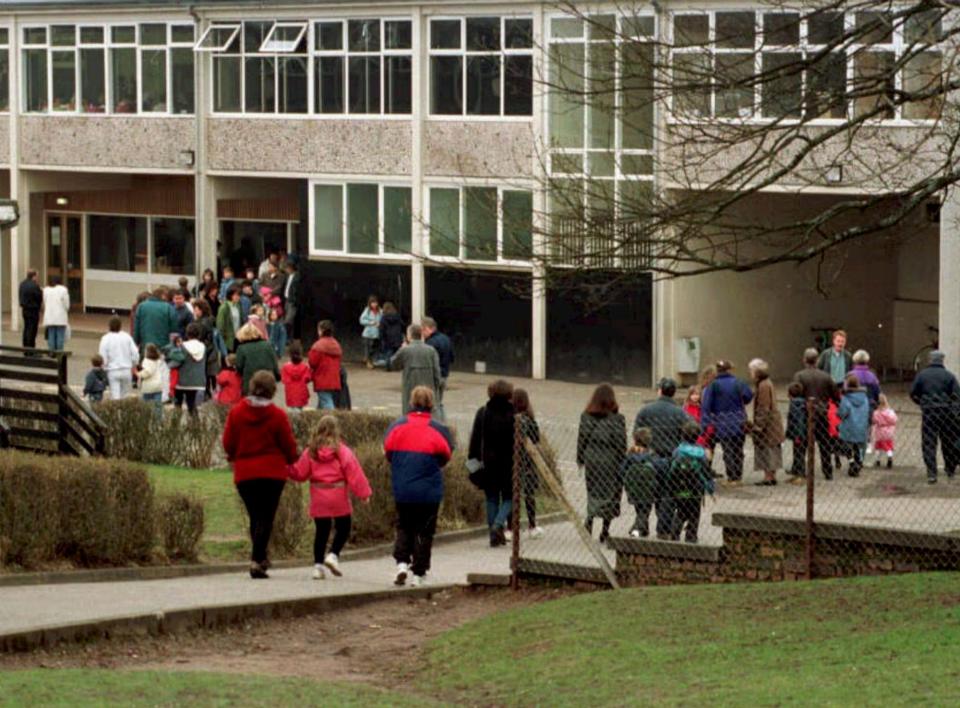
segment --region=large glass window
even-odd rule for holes
[[[5,27],[0,27],[0,112],[5,112],[9,110],[9,97],[10,83],[9,68],[10,64],[9,49],[9,29]]]
[[[196,272],[195,265],[196,244],[195,239],[195,223],[193,219],[171,218],[155,218],[151,219],[152,231],[152,252],[151,269],[153,273],[170,274],[191,274]]]
[[[369,183],[325,184],[312,184],[310,216],[313,234],[311,253],[345,253],[363,255],[404,255],[410,252],[412,240],[412,193],[410,187]]]
[[[139,25],[58,25],[26,27],[23,32],[23,65],[25,110],[32,112],[135,113],[188,114],[194,111],[194,91],[193,24],[146,23]]]
[[[412,76],[412,26],[409,20],[364,19],[341,21],[322,21],[314,24],[313,66],[315,90],[315,112],[319,114],[334,114],[346,111],[352,114],[409,114],[411,110]]]
[[[124,272],[148,272],[148,262],[147,218],[141,217],[98,215],[89,215],[88,220],[87,249],[88,253],[87,264],[88,269]]]
[[[503,115],[532,116],[533,56],[532,20],[528,18],[472,17],[461,19],[434,19],[430,21],[430,112],[435,115]]]
[[[532,191],[484,186],[444,187],[429,188],[429,255],[434,258],[484,262],[514,262],[529,261],[532,256],[533,200]]]

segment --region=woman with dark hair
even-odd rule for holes
[[[537,446],[540,442],[540,432],[527,391],[518,387],[513,394],[513,402],[516,419],[524,446],[519,449],[520,460],[521,482],[525,507],[527,514],[529,533],[531,538],[540,538],[544,533],[543,529],[536,524],[536,495],[539,489],[539,474],[525,446],[528,441]],[[514,513],[520,513],[518,508]]]
[[[297,461],[297,445],[286,413],[272,403],[276,390],[276,380],[269,371],[259,371],[250,378],[248,396],[232,408],[227,418],[222,441],[226,455],[233,468],[235,485],[247,511],[250,524],[249,530],[252,546],[250,576],[255,579],[267,579],[267,551],[276,512],[288,474],[287,467]]]
[[[624,416],[620,413],[613,388],[608,384],[601,384],[595,390],[580,420],[577,445],[577,464],[585,473],[587,504],[585,526],[592,535],[594,517],[601,517],[602,527],[599,539],[602,544],[608,540],[612,519],[619,516],[622,487],[620,472],[627,447],[626,426]]]
[[[213,269],[207,268],[202,271],[200,280],[196,282],[192,290],[192,295],[195,299],[203,296],[204,293],[211,283],[215,283],[216,279]]]
[[[380,337],[380,360],[388,363],[395,353],[400,349],[404,342],[406,328],[394,304],[388,301],[383,304],[379,327]]]
[[[221,303],[220,298],[220,288],[218,282],[214,281],[204,287],[200,294],[200,298],[207,302],[211,310],[211,314],[215,318],[217,317]]]
[[[704,389],[701,401],[701,423],[704,429],[710,431],[711,441],[722,448],[724,465],[727,478],[723,485],[737,487],[742,485],[742,472],[747,423],[746,405],[753,401],[753,393],[748,385],[733,375],[733,364],[725,359],[716,363],[717,377]]]
[[[514,446],[514,428],[513,385],[506,381],[498,379],[488,386],[488,403],[477,411],[470,439],[469,458],[483,463],[483,478],[482,487],[486,497],[486,510],[491,547],[506,545],[506,525],[511,517]]]
[[[200,329],[200,340],[204,343],[206,354],[206,371],[205,400],[211,400],[216,389],[216,378],[220,370],[220,353],[217,348],[215,340],[216,336],[216,322],[209,303],[203,297],[193,300],[194,321]]]
[[[311,370],[314,387],[318,400],[317,409],[332,410],[336,408],[336,397],[342,389],[341,369],[342,353],[341,346],[334,337],[334,330],[333,323],[328,320],[323,320],[318,325],[318,331],[319,337],[308,352],[308,362]]]

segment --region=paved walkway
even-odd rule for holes
[[[342,562],[344,577],[317,581],[311,579],[311,567],[271,570],[271,579],[264,581],[252,581],[245,572],[176,579],[64,584],[0,588],[0,636],[63,626],[194,609],[211,609],[241,605],[254,605],[284,601],[399,591],[392,583],[395,564],[391,557],[385,556],[381,558]],[[465,584],[469,573],[509,573],[509,549],[489,549],[485,539],[474,539],[436,547],[428,583],[435,585]]]

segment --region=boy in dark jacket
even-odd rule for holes
[[[674,531],[674,540],[679,540],[681,532],[684,532],[684,541],[688,543],[697,543],[701,507],[705,493],[713,493],[713,480],[706,457],[706,449],[696,444],[700,433],[700,426],[692,421],[684,425],[681,435],[682,441],[673,454],[670,467],[669,483],[673,493],[676,512],[676,525]]]
[[[106,372],[103,368],[104,362],[103,358],[99,355],[94,355],[91,360],[92,367],[85,377],[85,384],[83,392],[90,402],[98,402],[102,401],[104,392],[108,385],[108,380]]]
[[[788,386],[789,406],[785,433],[785,437],[792,442],[792,463],[789,473],[791,477],[790,484],[802,484],[805,478],[807,439],[807,419],[806,402],[803,385],[795,381]]]
[[[635,521],[629,535],[634,538],[647,537],[649,533],[649,515],[657,497],[657,481],[653,455],[649,450],[652,438],[652,431],[645,427],[640,427],[633,432],[634,444],[624,461],[621,474],[629,503],[635,508]]]

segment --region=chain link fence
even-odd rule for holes
[[[926,399],[919,408],[901,395],[895,406],[854,390],[833,401],[794,396],[758,413],[753,405],[698,421],[666,398],[644,407],[634,421],[616,412],[583,413],[578,420],[518,419],[515,440],[514,544],[515,566],[524,573],[615,583],[619,539],[643,540],[718,548],[725,544],[725,527],[734,524],[742,531],[784,529],[797,534],[805,555],[801,566],[790,569],[796,577],[837,574],[839,564],[856,565],[860,572],[960,567],[960,481],[954,477],[960,456],[960,409],[953,400]],[[910,548],[909,561],[895,564],[876,549],[882,547]],[[671,555],[670,547],[657,544],[651,555]]]

